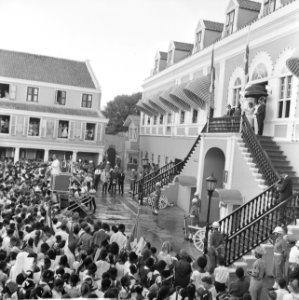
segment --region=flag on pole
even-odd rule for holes
[[[248,62],[249,58],[249,46],[247,42],[245,53],[244,60],[244,71],[245,75],[244,82],[244,86],[246,86],[249,80],[249,60]]]
[[[214,58],[214,46],[212,49],[211,59],[210,74],[210,85],[209,90],[210,94],[209,111],[208,110],[209,117],[212,117],[214,108],[214,99],[215,81],[215,75]]]

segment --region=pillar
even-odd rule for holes
[[[14,152],[14,162],[15,164],[18,160],[19,162],[20,148],[19,147],[15,147]]]
[[[73,151],[72,157],[72,161],[75,162],[77,161],[77,155],[78,151]]]
[[[48,162],[49,160],[49,149],[44,149],[44,162]]]

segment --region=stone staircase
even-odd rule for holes
[[[288,176],[292,179],[293,185],[294,190],[299,190],[299,177],[296,176],[296,172],[293,169],[291,165],[284,153],[280,148],[278,144],[273,140],[273,137],[267,136],[258,136],[258,139],[261,144],[263,148],[266,152],[274,168],[279,174],[284,173],[288,174]]]
[[[264,136],[258,136],[259,141],[269,158],[276,172],[280,174],[285,173],[292,179],[293,185],[294,190],[299,190],[299,177],[297,177],[295,172],[284,154],[280,149],[279,145],[274,141],[272,137]],[[253,156],[247,147],[244,141],[240,138],[238,141],[238,144],[241,151],[245,160],[250,168],[261,190],[265,190],[268,187],[266,181],[263,176],[254,160]]]

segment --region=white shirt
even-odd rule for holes
[[[127,245],[127,237],[121,232],[119,231],[111,235],[110,241],[110,245],[112,242],[116,242],[118,245],[120,250],[125,248]]]
[[[219,282],[220,283],[227,283],[229,278],[229,269],[227,267],[223,266],[217,266],[214,271],[215,281]]]
[[[51,167],[51,175],[57,175],[61,172],[60,167],[60,163],[58,159],[56,159],[52,162]]]
[[[290,251],[289,256],[289,263],[294,263],[299,264],[299,250],[297,246],[293,246]]]

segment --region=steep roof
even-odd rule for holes
[[[224,24],[222,23],[206,20],[203,20],[203,24],[204,23],[206,29],[209,30],[213,31],[222,32],[223,30],[223,28]]]
[[[64,108],[60,106],[47,106],[35,104],[31,104],[15,102],[11,101],[5,101],[0,100],[0,108],[5,109],[10,109],[27,111],[31,111],[45,113],[62,114],[69,115],[89,117],[98,118],[102,117],[101,113],[95,110],[86,109],[82,109]]]
[[[186,51],[191,52],[193,48],[193,44],[185,43],[181,42],[173,41],[174,46],[176,50]]]
[[[247,10],[260,11],[261,7],[261,3],[255,2],[256,1],[244,0],[237,0],[238,3],[240,8],[247,9]]]
[[[0,76],[20,79],[37,81],[58,84],[95,89],[96,88],[91,75],[88,69],[86,62],[77,61],[65,59],[39,55],[20,52],[4,50],[0,50]]]
[[[167,54],[168,56],[167,52],[165,52],[159,51],[160,59],[163,60],[167,60]]]

